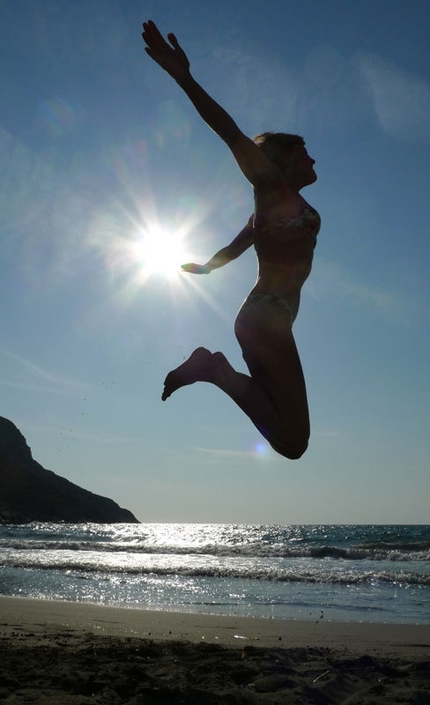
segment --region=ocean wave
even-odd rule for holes
[[[37,561],[34,557],[28,557],[21,560],[17,556],[3,559],[0,563],[1,567],[11,569],[52,571],[85,576],[87,574],[100,579],[109,579],[111,575],[149,576],[162,578],[168,576],[176,576],[182,578],[237,579],[288,583],[329,584],[349,586],[368,584],[387,583],[400,587],[416,586],[430,589],[430,575],[411,571],[397,572],[384,571],[346,572],[332,571],[279,568],[266,566],[234,565],[158,565],[154,564],[137,566],[112,564],[100,566],[96,561],[92,562],[83,560],[74,561],[64,557],[57,557],[52,560]]]
[[[430,542],[422,542],[411,544],[404,543],[394,544],[376,543],[371,546],[354,546],[345,548],[334,545],[305,546],[307,545],[293,546],[257,544],[257,543],[237,545],[222,545],[210,543],[202,545],[152,544],[129,542],[97,542],[62,540],[38,540],[13,539],[0,541],[0,549],[4,552],[11,550],[19,552],[41,552],[50,550],[77,552],[92,552],[96,550],[101,553],[111,554],[126,553],[130,555],[167,555],[262,558],[304,558],[345,560],[350,561],[386,561],[401,562],[416,561],[425,562],[430,561]]]
[[[218,604],[220,613],[270,617],[299,618],[324,608],[327,618],[370,620],[379,614],[378,620],[428,623],[430,598],[430,526],[264,525],[155,524],[125,525],[35,523],[31,525],[0,526],[0,594],[78,601],[101,602],[124,606],[140,606],[181,611],[189,604],[204,611]]]

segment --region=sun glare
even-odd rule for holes
[[[141,237],[135,246],[136,256],[143,268],[145,276],[150,276],[154,274],[160,274],[170,279],[180,274],[181,270],[181,264],[187,261],[186,255],[183,248],[182,236],[177,232],[171,232],[158,227],[155,227],[143,232]]]

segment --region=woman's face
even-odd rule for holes
[[[288,154],[287,169],[288,176],[297,188],[302,188],[313,183],[318,179],[314,168],[315,160],[310,157],[305,146],[303,145],[296,145],[290,153]]]

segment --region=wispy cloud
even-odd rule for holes
[[[33,392],[37,393],[57,395],[62,396],[68,396],[71,394],[70,389],[51,386],[47,384],[36,384],[28,382],[17,382],[1,379],[0,380],[0,386],[12,389],[19,389],[24,390],[28,392]]]
[[[406,298],[404,293],[377,287],[367,282],[357,280],[354,275],[341,268],[339,264],[319,259],[312,278],[307,285],[306,289],[307,293],[314,297],[334,297],[337,301],[347,303],[351,306],[363,306],[393,323],[404,324],[408,322],[412,307],[412,303]]]
[[[380,123],[386,132],[393,136],[411,140],[430,139],[430,85],[419,77],[375,54],[362,52],[357,55],[357,65],[373,101],[374,108]]]
[[[269,129],[277,129],[268,116],[274,116],[279,125],[283,124],[294,125],[297,119],[299,94],[297,80],[292,70],[286,67],[275,57],[266,57],[255,53],[255,46],[250,50],[225,45],[218,47],[215,51],[215,58],[220,70],[220,75],[228,75],[228,81],[222,84],[223,100],[231,112],[241,123],[245,130],[263,131]],[[254,98],[258,94],[258,101]]]
[[[55,151],[48,155],[36,153],[0,126],[0,151],[2,162],[0,178],[0,227],[2,231],[3,247],[7,247],[9,243],[19,247],[20,262],[30,272],[43,268],[44,272],[56,272],[63,275],[65,271],[73,271],[72,264],[82,255],[86,241],[86,225],[94,209],[89,193],[85,193],[84,188],[73,185],[73,179],[70,174],[66,176],[56,163]]]
[[[322,438],[330,438],[337,439],[342,435],[341,432],[334,429],[330,430],[313,430],[313,435]]]
[[[210,459],[235,459],[254,460],[258,461],[263,459],[266,460],[274,460],[276,457],[267,444],[259,450],[236,450],[216,448],[195,447],[193,451],[207,455]]]
[[[22,388],[32,391],[59,394],[82,394],[84,391],[88,391],[90,385],[73,379],[52,373],[20,355],[5,348],[0,348],[0,355],[7,358],[15,364],[15,374],[19,374],[19,379],[12,380],[9,374],[7,379],[0,380],[0,385],[17,388]]]
[[[113,434],[94,431],[92,432],[85,432],[78,428],[61,426],[53,424],[47,424],[41,425],[29,423],[25,423],[21,425],[21,429],[35,434],[56,434],[60,436],[103,444],[127,444],[142,443],[142,437],[130,437]]]

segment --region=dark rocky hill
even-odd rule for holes
[[[24,437],[15,425],[8,419],[0,416],[0,523],[27,523],[33,521],[68,522],[73,523],[85,522],[108,523],[139,523],[130,511],[122,508],[111,499],[95,494],[82,488],[46,469],[33,459],[31,451]]]

